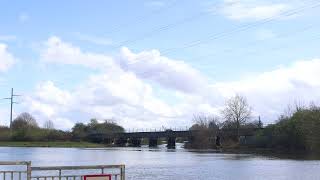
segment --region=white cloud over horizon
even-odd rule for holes
[[[215,86],[219,91],[227,96],[237,93],[245,95],[258,113],[267,117],[271,117],[275,115],[280,115],[287,106],[297,101],[305,103],[309,103],[313,102],[319,105],[320,101],[320,82],[317,80],[320,75],[320,59],[314,59],[310,60],[303,60],[297,61],[286,67],[281,67],[268,72],[264,72],[248,78],[232,82],[227,82],[217,83]]]
[[[179,127],[191,125],[193,115],[198,113],[219,114],[225,99],[230,97],[237,93],[246,96],[250,104],[254,109],[254,115],[260,115],[266,124],[273,122],[287,106],[297,100],[299,101],[320,103],[320,83],[317,78],[320,74],[320,59],[304,60],[297,61],[287,66],[283,66],[266,72],[257,73],[256,75],[232,81],[214,83],[207,81],[207,76],[181,60],[176,60],[165,57],[157,50],[144,51],[136,53],[127,48],[122,48],[118,56],[113,57],[108,55],[85,51],[71,43],[65,42],[58,37],[49,37],[40,56],[40,63],[73,65],[99,70],[82,80],[80,84],[68,89],[59,86],[49,79],[37,84],[33,92],[25,97],[23,105],[25,109],[35,115],[41,125],[49,119],[55,123],[55,127],[63,129],[69,129],[77,122],[86,122],[91,118],[107,119],[114,118],[120,124],[126,128],[158,128],[163,126],[170,127],[178,126]],[[170,98],[164,98],[157,93],[157,88],[164,89],[166,94],[170,94]]]

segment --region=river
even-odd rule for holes
[[[108,148],[96,149],[74,148],[36,148],[0,147],[0,161],[19,161],[30,160],[34,166],[82,165],[113,164],[126,164],[126,177],[130,180],[142,179],[151,180],[171,180],[175,179],[186,180],[262,180],[266,179],[271,180],[320,180],[320,161],[316,160],[304,160],[282,159],[273,157],[245,154],[230,154],[207,152],[191,151],[185,150],[178,146],[177,150],[167,150],[163,145],[158,148],[152,150],[147,147],[137,148]]]

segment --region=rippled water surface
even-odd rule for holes
[[[188,151],[181,148],[174,150],[168,150],[164,147],[160,147],[156,149],[150,149],[146,147],[138,148],[117,148],[95,149],[67,148],[24,148],[0,147],[0,161],[14,161],[31,160],[34,166],[80,165],[115,164],[126,164],[126,175],[127,179],[146,179],[150,180],[159,179],[164,179],[169,180],[173,179],[188,180],[206,179],[211,180],[258,180],[262,179],[275,180],[320,180],[320,161],[314,160],[298,160],[282,159],[263,156],[240,154],[228,154],[208,152],[204,152]]]

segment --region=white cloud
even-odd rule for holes
[[[201,91],[207,88],[207,80],[200,72],[183,61],[181,61],[170,59],[161,55],[159,51],[155,50],[148,51],[144,51],[139,53],[135,53],[131,52],[128,48],[122,48],[122,57],[121,64],[123,69],[134,72],[138,77],[144,79],[148,79],[158,83],[164,86],[184,92],[189,93],[193,93]]]
[[[292,8],[291,7],[290,5],[285,3],[273,3],[269,1],[247,0],[224,0],[224,3],[221,10],[224,15],[229,18],[233,20],[262,20],[264,19],[277,17],[277,18],[282,15],[282,13]]]
[[[59,37],[50,37],[46,43],[46,49],[41,53],[41,58],[44,62],[51,63],[69,64],[74,65],[79,65],[87,67],[106,71],[112,68],[118,68],[118,63],[120,63],[122,69],[129,72],[134,72],[139,78],[151,80],[163,86],[163,87],[175,89],[188,93],[192,93],[205,90],[206,89],[207,81],[205,77],[201,75],[201,73],[184,62],[167,58],[168,57],[161,56],[158,50],[145,51],[138,53],[133,53],[127,48],[122,48],[120,58],[115,64],[116,59],[106,55],[94,53],[84,52],[79,48],[72,45],[72,44],[64,42]]]
[[[316,78],[320,76],[320,59],[299,61],[287,67],[281,67],[271,71],[262,73],[246,78],[231,82],[222,82],[211,84],[206,80],[205,76],[186,63],[164,57],[156,50],[134,53],[123,47],[120,57],[113,58],[107,55],[88,52],[84,52],[71,44],[63,42],[57,36],[49,39],[46,49],[41,56],[46,62],[78,65],[101,70],[99,74],[91,75],[78,86],[68,90],[59,88],[52,82],[41,83],[27,101],[26,106],[41,117],[46,117],[41,119],[52,119],[62,127],[65,120],[69,126],[78,121],[86,121],[91,117],[104,118],[116,118],[121,125],[127,128],[153,128],[163,126],[186,126],[191,125],[192,114],[201,113],[218,114],[224,103],[224,99],[238,93],[245,95],[254,108],[255,114],[261,115],[267,123],[273,122],[286,106],[296,100],[311,101],[320,101],[320,81]],[[156,93],[154,83],[162,85],[156,88],[165,89],[165,93],[170,94],[170,98],[164,98]]]
[[[0,43],[0,72],[4,72],[8,70],[17,60],[9,51],[8,53],[7,46],[8,45],[2,44]]]
[[[119,123],[126,127],[136,127],[135,123],[144,122],[151,127],[155,124],[166,124],[168,119],[177,113],[164,102],[153,95],[151,86],[136,78],[134,74],[125,72],[120,70],[117,72],[113,71],[108,73],[90,76],[87,81],[72,91],[68,91],[60,89],[51,82],[46,82],[39,85],[31,96],[27,97],[24,106],[37,116],[40,121],[44,121],[47,119],[51,119],[56,125],[61,127],[64,126],[64,129],[71,128],[58,119],[68,119],[68,123],[70,125],[79,121],[88,121],[89,118],[95,117],[103,119],[112,118],[119,120]]]
[[[112,58],[108,56],[100,54],[83,52],[77,47],[75,47],[71,44],[64,42],[58,37],[53,36],[55,37],[50,37],[46,43],[46,47],[43,51],[40,57],[42,61],[49,63],[56,63],[65,64],[76,65],[80,65],[91,68],[100,69],[104,69],[104,70],[114,66]]]
[[[9,117],[9,113],[10,113],[8,108],[0,108],[0,126],[8,126],[9,124],[9,120],[10,122]]]
[[[57,37],[51,37],[46,44],[46,48],[42,53],[41,57],[44,62],[77,65],[103,70],[98,74],[92,75],[80,85],[71,90],[63,90],[50,81],[39,84],[32,95],[26,99],[26,106],[41,119],[52,119],[55,123],[58,118],[62,119],[64,118],[74,123],[78,121],[86,121],[90,118],[94,117],[103,118],[116,118],[124,127],[137,127],[137,124],[145,124],[144,127],[159,127],[162,125],[168,126],[181,125],[185,126],[190,123],[193,112],[207,112],[211,107],[207,102],[203,103],[200,99],[203,99],[199,89],[206,87],[208,85],[201,73],[182,61],[172,60],[162,56],[157,50],[149,51],[145,51],[137,54],[133,53],[126,48],[122,49],[120,63],[114,63],[114,59],[106,55],[80,51],[80,48],[64,42]],[[153,87],[148,82],[148,80],[158,83],[170,92],[178,94],[179,102],[170,105],[163,99],[156,96],[153,91]]]
[[[315,60],[303,61],[298,61],[287,67],[282,67],[272,71],[259,74],[253,77],[233,82],[229,82],[219,83],[215,85],[215,88],[219,89],[222,95],[227,97],[235,93],[240,93],[247,96],[253,106],[258,113],[269,118],[269,122],[273,120],[286,108],[288,104],[291,104],[295,101],[312,102],[320,103],[320,82],[317,80],[320,75],[320,59],[313,59]]]

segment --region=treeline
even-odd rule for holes
[[[252,109],[249,105],[246,98],[239,95],[237,95],[227,100],[225,106],[219,115],[220,116],[208,116],[204,114],[196,115],[194,116],[193,121],[196,123],[189,129],[193,130],[197,130],[197,132],[193,138],[186,147],[191,148],[218,148],[222,147],[227,148],[232,148],[240,146],[241,135],[244,131],[253,131],[263,126],[261,120],[252,121]]]
[[[263,125],[259,118],[252,120],[251,116],[250,107],[244,97],[238,95],[228,100],[225,107],[221,112],[221,116],[217,117],[213,116],[199,115],[195,115],[194,120],[195,124],[189,129],[194,130],[198,130],[198,133],[187,147],[194,148],[213,148],[232,149],[257,150],[269,150],[279,152],[291,152],[295,153],[299,152],[304,153],[320,153],[320,107],[313,104],[309,106],[296,106],[287,110],[285,114],[281,115],[275,124],[264,126]]]
[[[54,128],[54,123],[51,121],[46,121],[43,127],[40,127],[34,117],[28,113],[23,113],[13,120],[12,125],[12,130],[8,127],[4,126],[0,126],[0,141],[86,141],[90,142],[92,139],[88,138],[90,134],[95,133],[102,133],[123,132],[124,128],[118,125],[111,120],[106,120],[101,123],[96,119],[91,119],[89,123],[86,124],[82,123],[76,123],[71,131],[67,131],[59,130]]]
[[[280,150],[284,150],[293,152],[297,152],[320,153],[320,107],[313,105],[308,106],[310,107],[296,107],[294,111],[287,115],[282,115],[279,119],[276,124],[266,126],[263,130],[258,131],[254,137],[246,143],[249,147],[266,148]]]
[[[252,134],[256,131],[263,128],[263,123],[259,119],[241,123],[238,127],[235,121],[222,121],[221,123],[221,118],[214,116],[207,116],[203,114],[198,114],[193,117],[193,121],[196,123],[189,129],[194,131],[195,135],[191,141],[186,146],[187,148],[202,149],[208,149],[227,148],[227,149],[239,147],[242,140],[241,136],[238,135],[238,131]]]

